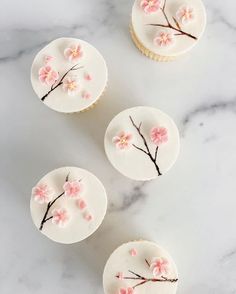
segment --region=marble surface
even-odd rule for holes
[[[168,250],[178,264],[180,279],[178,294],[214,294],[236,294],[236,206],[235,187],[236,141],[235,137],[236,111],[236,59],[235,55],[236,39],[235,0],[206,0],[208,19],[207,31],[198,46],[188,55],[173,63],[156,63],[142,56],[132,43],[128,30],[132,0],[99,0],[93,1],[71,0],[43,0],[30,3],[25,0],[1,0],[0,21],[0,69],[1,105],[0,109],[1,149],[0,187],[1,207],[0,221],[1,239],[0,294],[22,293],[47,294],[55,293],[60,294],[73,293],[102,294],[102,271],[109,254],[124,241],[146,238],[156,241]],[[47,172],[62,165],[76,165],[89,170],[100,177],[107,189],[109,200],[109,211],[103,224],[97,232],[85,242],[69,246],[57,245],[37,232],[31,220],[29,209],[29,203],[32,186]],[[96,108],[86,113],[78,115],[64,115],[56,113],[44,106],[35,95],[30,84],[30,67],[34,56],[40,48],[53,39],[62,36],[82,38],[92,43],[103,53],[109,68],[109,84],[106,94]],[[166,175],[155,181],[143,184],[126,179],[111,166],[104,154],[103,137],[106,127],[113,116],[122,110],[137,105],[148,105],[160,108],[174,118],[181,132],[181,152],[175,167]]]

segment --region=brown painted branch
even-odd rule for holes
[[[180,24],[179,23],[175,17],[172,17],[178,29],[181,30]]]
[[[137,131],[140,136],[142,139],[144,144],[147,151],[133,144],[131,145],[137,149],[145,153],[150,159],[153,163],[155,167],[159,177],[160,176],[162,175],[160,171],[159,167],[156,162],[157,156],[158,147],[156,150],[154,158],[151,153],[146,140],[144,136],[141,131],[141,127],[142,123],[139,124],[139,126],[138,128],[131,116],[129,116],[130,119],[132,124]]]
[[[56,83],[55,87],[53,84],[50,90],[41,98],[41,101],[43,101],[47,98],[49,94],[61,85],[62,85],[63,81],[68,74],[69,72],[80,69],[81,67],[82,69],[82,66],[77,68],[75,67],[79,65],[77,64],[73,66],[62,76],[62,77],[58,83],[57,85]]]
[[[191,34],[179,29],[174,27],[171,25],[155,24],[149,24],[147,25],[162,27],[169,28],[174,30],[178,32],[182,35],[184,35],[196,40],[198,39],[198,38]]]
[[[180,35],[184,35],[189,37],[195,40],[197,40],[197,37],[191,34],[186,32],[181,29],[179,24],[175,18],[173,16],[173,19],[177,27],[177,28],[172,25],[169,20],[166,14],[165,10],[166,4],[166,0],[165,1],[163,7],[162,6],[161,10],[167,23],[167,25],[159,24],[150,24],[148,25],[161,27],[168,28],[169,28],[176,31],[180,33]]]
[[[145,278],[129,277],[123,277],[123,279],[130,280],[138,280],[142,281],[140,280],[147,282],[167,282],[174,283],[178,281],[178,279],[169,279],[165,277],[161,277],[161,279],[155,278]]]
[[[166,4],[166,0],[164,0],[163,10],[165,11]]]
[[[139,150],[143,152],[147,155],[149,156],[149,155],[146,151],[139,147],[134,144],[132,144],[133,146],[134,147]]]
[[[155,151],[155,155],[154,159],[156,162],[157,158],[157,155],[159,146],[157,146]]]
[[[144,277],[130,270],[128,271],[137,277],[137,278],[142,279],[146,279]]]
[[[174,283],[178,281],[178,279],[170,279],[163,276],[160,277],[162,278],[146,278],[134,272],[129,270],[129,272],[133,274],[135,276],[133,277],[123,277],[123,279],[128,280],[139,281],[139,283],[138,283],[131,288],[135,289],[137,287],[144,285],[144,284],[152,282],[153,283],[159,282],[163,282]],[[149,264],[147,260],[145,260],[148,264]],[[119,278],[118,276],[115,277]]]
[[[165,0],[163,8],[161,8],[163,14],[169,26],[171,25],[167,16],[165,12],[166,1]]]
[[[148,266],[149,268],[150,266],[150,264],[146,258],[145,261]]]
[[[39,229],[40,231],[42,230],[44,225],[48,220],[52,219],[52,215],[51,217],[47,217],[50,209],[57,200],[65,194],[65,192],[62,192],[61,194],[56,197],[53,201],[48,203],[47,208],[45,212],[44,216],[41,222]],[[67,182],[69,178],[69,172],[68,175],[66,177],[65,182]]]
[[[143,280],[145,281],[142,281],[134,286],[133,287],[134,290],[135,288],[144,284],[148,282],[149,281]]]
[[[133,120],[131,116],[129,116],[130,119],[133,125],[141,137],[143,141],[145,146],[148,153],[149,155],[150,153],[150,151],[147,143],[145,138],[141,132],[140,128],[141,128],[142,123],[140,123],[139,127],[137,127]]]

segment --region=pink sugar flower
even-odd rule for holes
[[[92,79],[91,75],[90,74],[86,72],[85,74],[84,72],[84,79],[88,81],[91,81]]]
[[[156,257],[152,259],[150,266],[151,271],[153,272],[153,276],[156,277],[163,275],[167,275],[169,271],[169,263],[167,259],[159,257]]]
[[[81,46],[78,44],[74,44],[64,50],[64,55],[66,58],[67,59],[72,62],[77,62],[83,55],[83,51],[82,53]]]
[[[130,255],[133,257],[137,256],[137,250],[134,248],[130,250]]]
[[[52,199],[54,191],[49,187],[45,184],[39,184],[39,185],[33,188],[32,190],[32,194],[34,198],[34,200],[40,204],[49,203]]]
[[[89,100],[91,98],[91,94],[88,92],[84,90],[82,93],[82,98],[87,100],[88,98]]]
[[[71,198],[75,198],[79,197],[79,196],[82,191],[82,183],[81,185],[80,181],[76,180],[77,181],[70,181],[72,182],[67,181],[63,186],[63,188],[65,192],[65,196]]]
[[[39,79],[41,83],[51,86],[52,85],[58,80],[59,76],[58,72],[52,69],[52,67],[48,65],[45,66],[40,68],[39,71]]]
[[[66,209],[62,208],[58,208],[60,209],[54,209],[52,212],[52,223],[57,225],[62,228],[65,227],[68,222],[70,218],[68,213]]]
[[[151,129],[150,134],[151,141],[156,145],[162,145],[160,144],[164,143],[168,141],[168,133],[166,128],[162,127],[155,127]]]
[[[78,94],[79,90],[79,86],[77,77],[67,77],[63,82],[63,90],[70,96],[76,96],[74,95]]]
[[[178,10],[177,9],[176,16],[179,21],[181,21],[182,24],[186,24],[194,20],[195,17],[194,10],[193,8],[185,5],[181,6]]]
[[[143,0],[140,2],[140,6],[144,11],[144,12],[148,14],[153,13],[159,10],[161,6],[161,2],[163,1],[159,0]]]
[[[55,58],[53,56],[47,55],[46,55],[44,59],[45,64],[47,64],[53,60]]]
[[[119,290],[119,294],[134,294],[135,293],[133,288],[129,287],[127,288],[122,288]]]
[[[85,220],[89,222],[92,221],[93,218],[92,213],[91,215],[88,211],[84,213],[83,216]]]
[[[156,46],[161,47],[169,47],[174,44],[175,38],[175,37],[172,31],[165,29],[167,30],[162,30],[158,31],[158,32],[153,41]]]
[[[123,131],[121,131],[117,136],[113,137],[112,142],[113,140],[113,142],[116,146],[119,149],[124,150],[122,149],[127,149],[131,146],[132,134],[127,134]]]
[[[123,280],[124,279],[124,275],[123,272],[119,272],[119,274],[118,272],[116,276],[119,280]]]
[[[85,202],[86,201],[81,198],[79,198],[76,202],[77,207],[81,210],[85,209],[87,207],[87,203]]]

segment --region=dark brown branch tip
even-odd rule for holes
[[[178,279],[170,279],[166,277],[162,276],[160,277],[162,278],[147,278],[140,275],[130,270],[129,269],[129,273],[130,273],[134,276],[132,277],[129,276],[123,277],[123,279],[128,280],[139,281],[139,282],[131,288],[136,289],[134,288],[138,287],[147,283],[165,282],[168,283],[174,283],[178,281]],[[150,265],[146,258],[145,261],[149,267]],[[116,278],[119,278],[118,274],[117,276],[116,274]]]
[[[150,266],[150,264],[146,258],[145,261],[148,266],[149,268]]]
[[[69,172],[66,177],[66,181],[65,179],[66,183],[69,179],[70,172]]]

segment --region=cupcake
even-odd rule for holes
[[[124,110],[112,119],[106,131],[104,141],[105,151],[110,162],[117,170],[125,176],[135,180],[144,181],[154,179],[163,175],[172,167],[178,156],[180,144],[179,141],[179,132],[173,120],[167,115],[156,108],[141,106]]]
[[[170,61],[187,52],[195,46],[200,39],[206,27],[206,14],[204,6],[201,0],[189,0],[185,1],[181,0],[135,0],[132,11],[131,35],[134,42],[138,49],[146,56],[157,61]]]
[[[43,234],[52,240],[59,243],[69,244],[81,241],[85,239],[95,232],[101,224],[106,213],[107,205],[107,198],[105,189],[101,182],[91,173],[83,169],[75,167],[63,167],[52,171],[41,179],[32,190],[32,194],[30,204],[30,208],[33,221],[38,230]]]
[[[154,243],[149,241],[135,241],[124,244],[114,251],[108,260],[105,267],[103,277],[103,285],[105,294],[163,294],[175,294],[177,289],[178,279],[177,268],[172,258],[165,250]]]
[[[108,75],[105,61],[101,54],[91,45],[83,40],[72,38],[59,38],[50,43],[37,54],[33,62],[31,70],[31,80],[34,91],[42,102],[53,110],[64,113],[71,113],[84,111],[90,108],[96,103],[103,93],[107,84]]]

